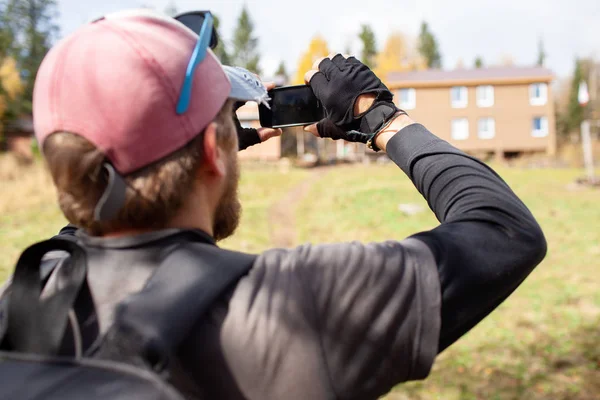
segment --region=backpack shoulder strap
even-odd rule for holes
[[[122,361],[132,364],[148,367],[157,372],[164,372],[167,368],[170,359],[198,321],[222,294],[250,270],[257,256],[224,250],[210,244],[193,241],[193,232],[185,231],[177,236],[178,244],[170,247],[160,266],[150,278],[143,289],[129,297],[116,308],[114,321],[95,357]]]
[[[72,317],[81,321],[86,320],[86,331],[91,331],[85,336],[91,338],[99,331],[95,316],[95,308],[87,280],[87,260],[85,252],[75,241],[57,237],[31,245],[21,255],[17,263],[7,296],[5,307],[6,313],[0,347],[16,351],[56,356],[65,345],[65,339]],[[55,268],[41,268],[42,260],[46,254],[54,251],[61,251],[69,253],[58,272],[61,276],[61,287],[46,299],[41,296],[47,276]],[[90,314],[95,317],[90,319]]]

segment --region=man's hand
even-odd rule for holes
[[[238,136],[239,150],[243,150],[246,148],[259,143],[264,142],[269,139],[274,137],[281,136],[283,130],[279,129],[261,127],[257,129],[253,128],[243,128],[237,116],[236,111],[246,103],[242,102],[237,102],[233,108],[233,117]],[[269,90],[275,87],[275,83],[268,82],[264,84],[267,90]]]
[[[276,128],[278,129],[261,127],[257,129],[258,134],[262,142],[274,137],[281,136],[282,134],[282,129],[278,128]],[[265,82],[264,84],[267,90],[267,91],[272,89],[276,86],[274,82]]]
[[[339,54],[332,58],[325,58],[316,62],[311,70],[305,76],[305,80],[311,87],[325,108],[327,117],[314,126],[310,126],[304,129],[322,137],[367,143],[378,151],[377,144],[372,143],[375,134],[389,125],[396,116],[406,113],[396,107],[392,100],[394,96],[369,68],[353,57],[346,58]]]

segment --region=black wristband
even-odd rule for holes
[[[360,129],[362,132],[377,133],[400,109],[390,102],[376,102],[371,109],[370,109],[361,116],[360,125]]]
[[[388,117],[386,122],[379,127],[378,128],[366,144],[368,148],[372,149],[373,151],[377,152],[381,150],[376,144],[376,140],[379,134],[388,127],[392,123],[395,118],[401,115],[409,115],[405,111],[400,109],[396,108],[396,112],[389,117]]]

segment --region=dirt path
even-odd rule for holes
[[[307,195],[312,185],[322,178],[327,169],[322,167],[312,168],[308,177],[290,190],[278,201],[271,206],[269,210],[269,231],[272,244],[276,247],[281,247],[288,248],[297,244],[296,220],[296,209],[298,205]]]

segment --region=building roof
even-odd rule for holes
[[[33,133],[34,131],[33,118],[29,116],[24,116],[12,121],[6,122],[6,132],[14,132]]]
[[[552,71],[543,67],[524,67],[509,66],[505,67],[492,67],[473,69],[463,69],[447,70],[433,69],[420,71],[394,72],[388,74],[388,85],[390,88],[413,87],[433,87],[476,84],[507,84],[541,82],[549,82],[554,79],[554,75]]]

